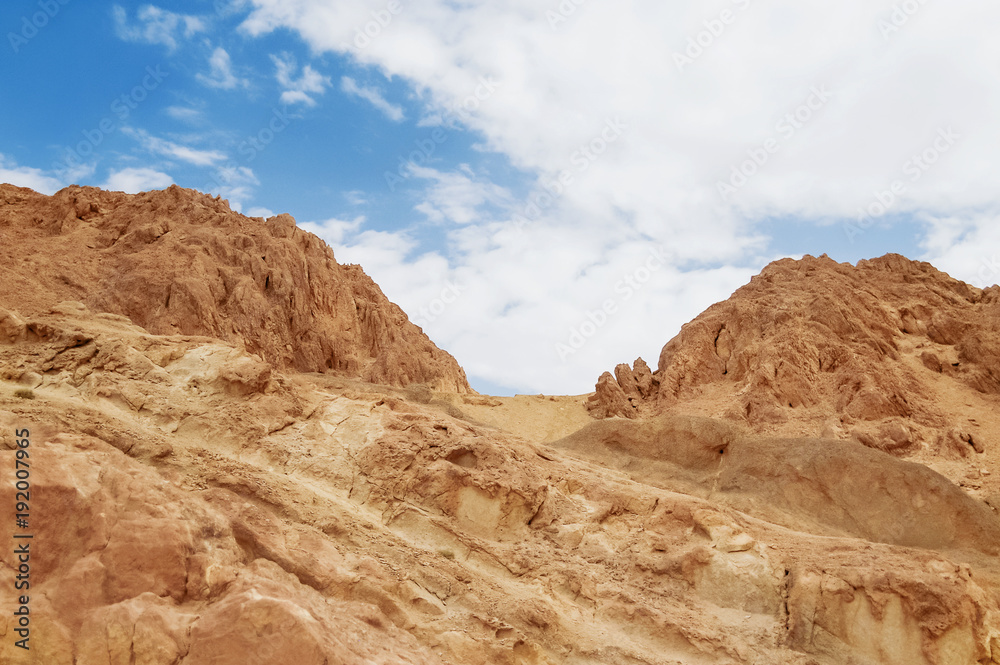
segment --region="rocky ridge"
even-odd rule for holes
[[[232,211],[226,201],[179,187],[133,195],[74,186],[48,197],[23,188],[0,184],[0,260],[6,268],[0,302],[24,316],[43,311],[64,300],[80,301],[95,311],[122,315],[153,333],[209,336],[235,343],[277,367],[304,372],[336,372],[392,385],[423,383],[436,390],[470,392],[465,373],[452,356],[436,347],[358,266],[337,264],[331,249],[317,237],[298,228],[288,214],[263,219],[246,217]]]
[[[840,432],[886,450],[910,450],[923,439],[933,441],[943,436],[975,441],[966,423],[956,423],[934,398],[928,382],[960,383],[985,396],[1000,396],[1000,285],[982,290],[954,279],[927,264],[892,254],[853,265],[838,263],[824,256],[775,261],[727,300],[711,307],[688,324],[662,348],[655,373],[639,358],[633,367],[623,364],[600,377],[590,408],[595,417],[637,417],[687,407],[710,396],[717,398],[718,416],[748,425],[755,431],[813,435]]]

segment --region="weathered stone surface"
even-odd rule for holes
[[[550,448],[454,417],[433,402],[410,401],[383,388],[333,389],[326,379],[257,371],[261,360],[211,338],[152,335],[122,319],[100,317],[79,306],[62,304],[51,313],[25,319],[36,338],[0,348],[0,366],[11,374],[35,372],[43,377],[36,400],[20,401],[0,392],[0,432],[24,425],[32,429],[33,532],[44,546],[32,561],[34,638],[47,663],[120,663],[409,663],[638,662],[832,663],[869,658],[941,665],[988,657],[998,605],[991,584],[999,518],[928,469],[853,443],[758,439],[731,422],[707,418],[601,419]],[[13,553],[0,552],[0,603],[11,604]],[[0,641],[1,662],[27,663],[7,639]],[[0,482],[0,505],[13,505],[15,488],[9,479]],[[14,451],[6,438],[0,468],[11,467]],[[230,370],[235,377],[269,377],[261,382],[224,380]],[[0,620],[0,633],[10,635],[12,614]],[[3,522],[0,537],[9,539],[11,523]],[[123,397],[142,395],[141,409]]]
[[[637,416],[636,408],[630,400],[628,395],[617,380],[610,373],[605,372],[598,381],[595,394],[588,400],[588,409],[596,418],[604,418],[616,416],[629,418],[633,418]]]
[[[337,264],[332,251],[319,238],[296,227],[291,215],[279,215],[264,222],[232,212],[226,201],[174,186],[166,190],[134,195],[73,186],[49,197],[21,188],[0,184],[0,259],[9,269],[0,290],[0,301],[24,315],[40,313],[62,301],[80,301],[95,311],[122,315],[153,333],[209,336],[240,344],[274,366],[309,372],[335,371],[398,387],[423,382],[440,391],[465,392],[470,390],[463,370],[451,356],[435,346],[358,266]],[[0,311],[0,343],[18,340],[24,329],[8,314]]]
[[[14,647],[15,614],[0,612],[0,663],[14,665],[402,664],[553,665],[702,663],[725,665],[877,663],[943,665],[1000,663],[1000,541],[997,395],[989,391],[990,357],[994,336],[977,324],[977,308],[998,303],[993,290],[974,302],[932,280],[938,295],[970,315],[934,318],[934,309],[910,300],[887,341],[825,310],[823,334],[843,367],[866,347],[881,349],[881,365],[814,386],[807,365],[782,369],[780,354],[766,357],[767,367],[746,367],[753,343],[738,326],[700,332],[698,321],[671,350],[671,371],[652,373],[641,359],[604,375],[592,405],[609,418],[590,420],[581,397],[443,397],[424,381],[364,381],[391,353],[359,355],[357,372],[299,373],[294,356],[269,355],[266,329],[257,342],[227,328],[245,309],[266,322],[259,284],[233,280],[225,302],[197,295],[198,284],[187,284],[190,305],[215,322],[198,334],[157,334],[90,301],[87,290],[43,306],[13,299],[18,282],[45,300],[105,274],[97,263],[61,264],[53,253],[36,283],[15,273],[0,291],[0,516],[0,541],[14,543],[16,429],[31,429],[31,653]],[[286,216],[264,222],[267,239],[211,240],[211,224],[231,230],[231,213],[181,191],[125,199],[76,189],[59,194],[27,229],[89,241],[117,262],[138,256],[185,228],[196,256],[233,269],[243,245],[288,252],[284,266],[310,261],[309,242]],[[16,554],[0,547],[0,608],[15,608]],[[900,388],[911,414],[865,418],[898,407],[883,389],[894,372],[910,381]],[[132,285],[120,302],[157,311],[142,325],[156,329],[175,306],[154,309]],[[125,218],[122,206],[159,211],[138,228]],[[207,231],[188,228],[170,202],[186,195],[192,206],[177,208]],[[31,193],[0,186],[2,199],[23,206]],[[365,339],[359,320],[346,316],[344,339]],[[816,361],[805,338],[780,347]],[[384,321],[389,338],[410,334],[391,317]],[[765,391],[747,418],[748,385]],[[929,371],[921,352],[933,352],[942,370]],[[801,395],[801,405],[786,407],[775,396]],[[942,415],[920,419],[925,402]],[[799,302],[781,316],[802,318]],[[743,371],[745,380],[730,385],[725,377]]]
[[[928,265],[891,254],[852,266],[825,258],[784,259],[771,264],[727,300],[712,306],[687,325],[664,346],[650,382],[659,387],[648,396],[634,387],[641,370],[616,369],[620,387],[628,397],[642,396],[634,405],[639,415],[650,415],[670,409],[685,408],[711,394],[727,393],[717,410],[762,432],[818,431],[834,417],[851,429],[858,425],[867,430],[902,419],[922,431],[917,433],[931,440],[950,425],[949,416],[940,405],[917,363],[936,373],[945,374],[986,395],[1000,395],[1000,287],[981,290],[954,279]],[[597,417],[622,410],[614,387],[604,384],[593,401],[592,412]],[[906,447],[894,437],[892,446]]]

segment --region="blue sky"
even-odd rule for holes
[[[192,17],[190,29],[182,18],[143,19],[145,3],[67,2],[43,28],[25,44],[8,33],[22,36],[24,18],[43,12],[37,1],[6,3],[0,10],[0,24],[8,28],[1,73],[5,89],[18,92],[0,111],[6,134],[2,153],[10,160],[56,172],[78,166],[87,168],[65,180],[100,185],[125,169],[150,169],[181,185],[223,194],[245,212],[258,208],[292,212],[299,219],[320,219],[363,212],[372,222],[389,229],[407,224],[417,199],[408,178],[389,191],[384,172],[398,170],[398,162],[430,134],[427,128],[417,126],[422,106],[417,94],[401,80],[390,81],[372,69],[332,55],[314,55],[296,36],[281,32],[251,40],[239,34],[242,13],[204,13],[214,7],[208,2],[172,3],[166,11]],[[450,130],[446,141],[436,145],[432,157],[457,162],[470,159],[475,136]],[[403,115],[398,122],[367,102],[342,90],[345,76],[363,91],[375,80],[379,94]],[[292,84],[302,82],[305,66],[315,74],[314,92],[302,92],[302,101],[281,99],[290,87],[277,81],[278,60],[287,64]],[[185,160],[150,147],[154,139],[195,150]],[[136,174],[136,183],[163,186],[156,176]],[[225,74],[211,67],[218,49],[222,49]],[[508,167],[501,157],[495,168]]]
[[[285,211],[330,243],[340,261],[359,263],[438,344],[454,354],[484,392],[584,393],[604,370],[641,355],[654,366],[661,346],[689,319],[748,280],[772,259],[809,253],[852,262],[892,251],[924,260],[982,287],[1000,279],[997,153],[1000,49],[990,33],[1000,9],[980,2],[846,0],[833,9],[804,7],[789,0],[723,0],[696,3],[506,0],[455,3],[439,0],[197,0],[149,3],[66,0],[11,0],[0,5],[0,82],[6,98],[0,109],[0,179],[50,193],[72,182],[136,192],[176,184],[222,195],[245,214],[262,217]]]

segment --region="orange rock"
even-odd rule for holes
[[[787,421],[796,411],[824,405],[824,418],[834,414],[854,421],[876,421],[896,417],[913,417],[928,422],[941,419],[941,412],[923,391],[909,366],[899,361],[902,348],[929,344],[943,351],[922,351],[919,362],[935,371],[943,371],[940,355],[950,348],[957,350],[957,362],[947,365],[948,373],[985,394],[1000,395],[1000,342],[994,332],[1000,328],[1000,287],[982,291],[950,277],[929,265],[892,254],[852,266],[824,258],[784,259],[771,264],[727,300],[714,305],[689,323],[664,346],[650,383],[659,386],[654,394],[643,394],[634,387],[640,370],[616,369],[618,391],[602,376],[591,409],[595,416],[622,414],[621,393],[629,397],[642,396],[636,412],[644,414],[657,413],[696,397],[708,386],[731,386],[730,414],[760,429]]]
[[[636,410],[619,382],[609,372],[605,372],[598,381],[595,394],[589,398],[587,408],[595,417],[602,418],[617,416],[631,418],[637,417]]]
[[[232,212],[226,201],[174,186],[166,190],[134,195],[73,186],[47,197],[26,189],[0,184],[0,260],[12,269],[0,288],[0,302],[29,317],[65,300],[81,301],[94,310],[123,315],[153,333],[210,336],[241,344],[274,366],[308,372],[336,371],[379,383],[401,386],[424,382],[439,391],[470,392],[466,376],[453,357],[436,347],[358,266],[337,264],[332,251],[318,237],[298,229],[290,215],[279,215],[263,221]],[[18,322],[6,314],[0,315],[0,341],[21,334]]]

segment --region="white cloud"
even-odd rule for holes
[[[66,185],[60,179],[48,174],[40,169],[29,167],[20,166],[13,160],[0,153],[0,182],[29,188],[41,193],[51,195]]]
[[[213,52],[209,60],[211,70],[209,76],[200,73],[196,75],[197,80],[208,87],[224,90],[232,90],[239,87],[248,87],[248,80],[239,78],[233,73],[231,59],[227,51],[219,46]]]
[[[394,302],[438,344],[452,352],[469,373],[525,392],[582,393],[591,390],[599,372],[641,355],[654,366],[663,343],[709,303],[724,299],[756,272],[753,268],[719,267],[684,272],[667,264],[650,271],[646,263],[651,259],[649,244],[638,240],[621,243],[607,251],[604,237],[592,225],[569,237],[559,228],[538,229],[530,236],[501,240],[496,236],[458,262],[435,252],[418,252],[418,244],[406,234],[369,231],[327,239],[340,262],[360,263]],[[666,247],[667,261],[677,254]],[[611,301],[610,315],[604,307]]]
[[[225,159],[225,155],[217,151],[199,150],[150,135],[147,131],[126,127],[121,130],[126,135],[138,141],[144,149],[152,153],[179,160],[198,166],[209,166]]]
[[[330,79],[318,73],[309,65],[303,66],[300,77],[294,78],[298,67],[292,54],[284,53],[279,55],[270,55],[276,67],[276,79],[283,90],[280,100],[286,104],[303,104],[313,107],[316,103],[313,96],[323,94],[325,90],[330,84]]]
[[[342,193],[350,205],[355,206],[360,206],[368,203],[368,198],[364,192],[360,190],[353,190]]]
[[[229,200],[232,210],[242,211],[244,201],[253,198],[254,188],[261,184],[251,168],[247,167],[228,164],[218,168],[214,171],[213,180],[205,188],[208,192],[218,195]]]
[[[248,217],[261,217],[265,219],[274,216],[274,212],[268,208],[260,207],[253,207],[248,209],[245,213]]]
[[[429,177],[421,210],[433,218],[468,221],[447,231],[447,254],[421,253],[418,246],[391,256],[389,239],[369,233],[347,239],[339,253],[366,259],[365,268],[412,316],[451,280],[464,280],[465,294],[425,327],[471,371],[501,383],[548,391],[586,391],[600,372],[641,352],[650,362],[686,318],[728,293],[775,255],[756,229],[763,220],[786,219],[792,224],[854,222],[858,212],[893,194],[886,214],[939,221],[938,226],[907,222],[900,232],[948,243],[927,252],[956,270],[981,264],[970,252],[997,245],[990,224],[969,211],[1000,210],[1000,171],[993,167],[999,150],[1000,46],[991,28],[1000,21],[1000,5],[967,0],[918,4],[917,13],[892,22],[895,0],[846,0],[833,9],[788,0],[697,2],[572,3],[576,11],[563,17],[559,4],[510,0],[488,3],[457,3],[441,0],[411,3],[362,50],[351,46],[357,30],[371,20],[369,4],[358,0],[251,0],[253,10],[242,26],[249,36],[286,28],[297,32],[316,53],[339,52],[387,77],[401,77],[426,102],[425,117],[445,116],[480,136],[483,149],[498,153],[536,180],[535,198],[481,220],[472,212],[480,205],[459,177],[455,181],[467,203],[450,211],[439,196],[443,181]],[[553,345],[594,308],[650,246],[668,246],[672,269],[665,269],[566,364],[552,358]],[[462,176],[477,184],[490,178],[482,172]],[[944,235],[948,218],[965,232]],[[940,132],[958,137],[944,151]],[[733,19],[721,27],[717,20],[724,8]],[[720,182],[734,189],[722,197]],[[436,173],[452,169],[435,163]]]
[[[181,106],[171,106],[166,108],[166,113],[172,118],[179,121],[191,124],[196,124],[202,121],[204,117],[204,113],[200,110],[194,108]]]
[[[332,247],[340,245],[348,235],[354,235],[365,222],[365,216],[358,216],[351,220],[344,220],[333,218],[319,222],[304,222],[298,223],[299,227],[318,236]]]
[[[390,119],[396,122],[402,121],[405,116],[402,108],[387,101],[377,89],[365,86],[361,86],[351,77],[344,76],[341,80],[341,90],[351,96],[357,97],[366,100]]]
[[[242,12],[249,4],[249,0],[214,0],[213,5],[217,14],[222,17],[227,17]]]
[[[117,35],[125,41],[165,45],[171,52],[177,48],[178,37],[189,38],[200,32],[206,31],[208,26],[202,18],[190,15],[179,14],[151,5],[141,6],[136,15],[137,23],[129,23],[126,9],[116,4],[112,9]]]
[[[164,189],[174,183],[173,178],[167,174],[151,168],[125,168],[110,173],[105,183],[99,186],[104,189],[114,191],[121,191],[132,194],[153,190]]]
[[[73,157],[68,157],[54,163],[51,175],[59,181],[66,184],[81,184],[91,179],[96,171],[97,163],[93,158],[91,161],[77,163]]]
[[[459,224],[467,224],[477,221],[485,221],[480,207],[488,204],[510,208],[513,203],[512,196],[508,190],[491,182],[476,178],[469,166],[463,164],[459,171],[449,172],[442,172],[429,167],[410,165],[408,176],[430,180],[434,183],[425,191],[425,199],[414,208],[426,215],[430,221],[439,223],[448,222]]]
[[[926,252],[922,259],[930,262],[936,267],[957,278],[979,287],[985,287],[1000,283],[1000,212],[994,211],[958,216],[930,218],[926,220],[928,228],[922,244]]]
[[[833,12],[784,0],[764,5],[743,0],[710,7],[692,1],[668,6],[648,0],[628,4],[586,3],[553,28],[546,13],[559,7],[508,2],[468,4],[432,0],[410,6],[361,53],[348,46],[356,28],[369,20],[362,2],[327,3],[314,0],[252,0],[255,9],[243,26],[251,35],[286,27],[298,31],[314,50],[341,52],[410,81],[438,109],[467,107],[466,125],[484,134],[487,146],[509,156],[518,167],[552,176],[570,167],[573,154],[593,140],[597,146],[604,122],[619,115],[629,126],[618,145],[590,165],[568,196],[575,201],[627,204],[638,228],[664,227],[662,220],[685,212],[683,225],[700,225],[706,234],[731,238],[726,251],[734,255],[742,250],[736,226],[770,214],[849,215],[902,172],[905,161],[931,144],[939,127],[951,126],[964,137],[900,204],[901,210],[991,198],[1000,174],[984,167],[1000,138],[1000,129],[989,110],[1000,104],[1000,88],[988,74],[1000,61],[1000,49],[984,24],[982,11],[1000,19],[1000,8],[963,0],[945,5],[927,4],[886,40],[878,24],[891,16],[894,3],[851,0]],[[778,144],[776,152],[728,202],[721,199],[716,186],[770,137]],[[674,62],[724,7],[736,17],[718,37],[700,35],[709,45],[680,71]],[[825,86],[831,95],[817,103],[811,90]],[[480,81],[483,76],[498,83],[492,94]],[[950,184],[968,182],[967,192],[955,192]]]

